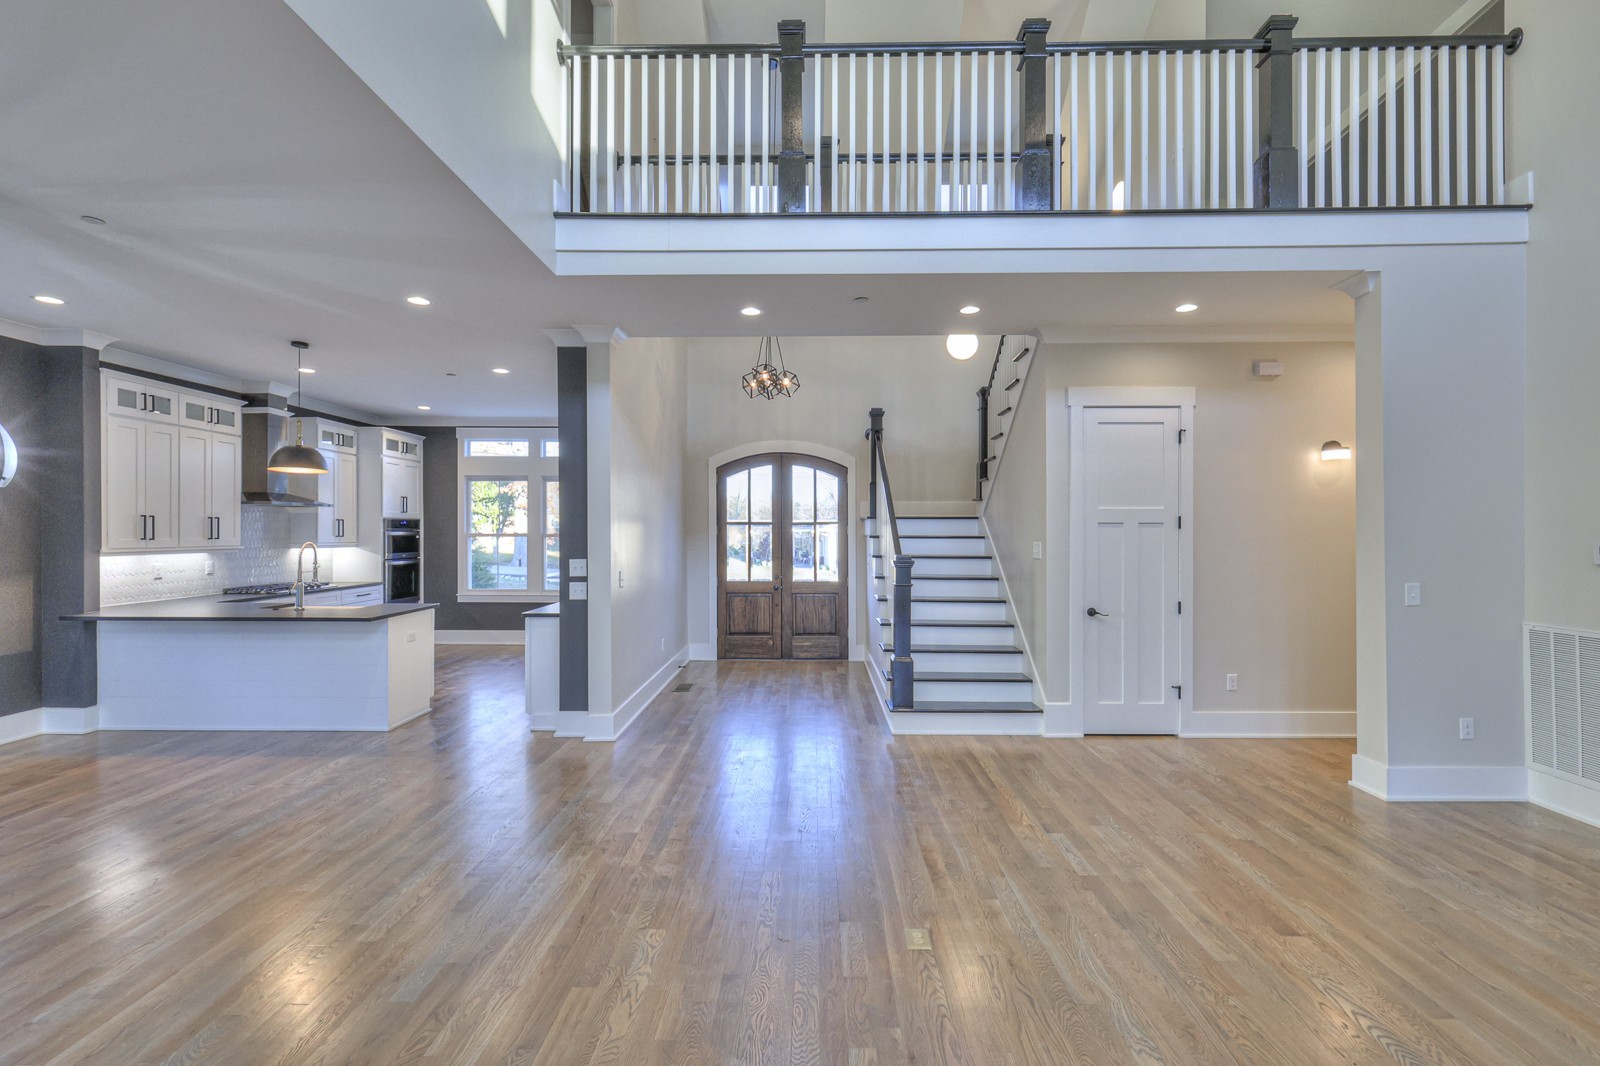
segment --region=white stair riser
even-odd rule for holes
[[[900,539],[901,551],[911,556],[936,555],[965,555],[986,553],[987,547],[985,540],[955,537],[921,536],[906,536],[903,532]]]
[[[918,575],[991,577],[995,576],[992,559],[941,559],[926,557],[917,560],[913,567],[913,583]],[[883,561],[888,563],[884,572],[892,574],[892,562]]]
[[[1021,653],[1001,653],[919,652],[914,654],[915,669],[920,672],[978,674],[1005,673],[1010,674],[1026,672],[1024,658]],[[885,654],[883,658],[885,665],[892,659],[892,655]]]
[[[920,582],[913,577],[914,595],[949,596],[968,596],[986,598],[997,598],[1002,595],[999,580],[995,578],[974,578],[963,580],[943,580]],[[873,577],[876,583],[875,592],[887,595],[894,585],[893,577],[877,574]]]
[[[946,535],[978,535],[982,533],[981,522],[977,517],[903,518],[899,519],[899,530],[902,537],[913,536]]]
[[[914,601],[911,605],[911,618],[913,622],[922,621],[1005,621],[1009,618],[1007,606],[1004,602],[992,603],[959,602],[951,603]]]
[[[919,703],[932,702],[1029,703],[1033,697],[1033,686],[1031,681],[942,682],[916,681],[914,685],[914,700]]]
[[[1016,641],[1014,627],[1008,626],[967,627],[961,626],[920,626],[912,622],[911,635],[913,644],[990,645],[997,643],[1011,643]],[[887,642],[892,640],[890,627],[880,627],[881,639]]]

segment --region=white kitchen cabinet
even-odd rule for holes
[[[195,548],[235,547],[239,546],[241,458],[238,402],[219,397],[182,394],[166,385],[115,372],[103,372],[102,501],[102,550],[109,552],[132,552]]]
[[[372,585],[343,589],[341,595],[341,605],[381,605],[384,601],[382,585]]]
[[[205,429],[183,428],[179,436],[179,511],[178,528],[179,546],[185,548],[233,548],[240,546],[241,478],[241,443],[238,437]]]
[[[359,536],[358,505],[358,448],[356,431],[351,427],[325,422],[319,419],[305,427],[307,439],[314,442],[326,461],[328,472],[315,478],[317,498],[323,506],[316,510],[315,542],[322,547],[357,545]]]
[[[107,550],[148,550],[174,547],[178,544],[177,515],[178,462],[179,458],[178,429],[173,425],[109,415],[105,420],[105,449],[103,459],[103,544]]]
[[[419,462],[385,456],[383,460],[384,518],[421,518],[422,505],[421,466]]]

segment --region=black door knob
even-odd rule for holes
[[[1107,613],[1101,611],[1091,606],[1086,612],[1089,617],[1110,617]]]

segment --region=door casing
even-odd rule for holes
[[[1067,396],[1070,447],[1069,460],[1069,559],[1070,589],[1068,599],[1070,634],[1070,701],[1079,711],[1079,721],[1086,706],[1086,609],[1086,514],[1084,409],[1115,407],[1145,408],[1170,407],[1178,409],[1185,440],[1181,453],[1179,497],[1183,523],[1179,533],[1179,587],[1185,611],[1179,617],[1179,683],[1184,687],[1179,710],[1179,735],[1185,735],[1193,724],[1194,573],[1193,530],[1198,519],[1194,512],[1193,469],[1195,448],[1199,446],[1194,433],[1195,388],[1189,387],[1068,387]]]

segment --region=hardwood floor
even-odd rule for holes
[[[879,725],[859,663],[691,664],[689,692],[665,695],[616,746],[529,736],[522,713],[520,648],[442,649],[436,712],[387,735],[111,733],[35,739],[0,747],[0,1063],[797,1063],[833,1064],[1600,1063],[1600,831],[1523,805],[1386,805],[1347,787],[1350,742],[889,738]],[[930,931],[932,950],[907,949],[914,929]]]

